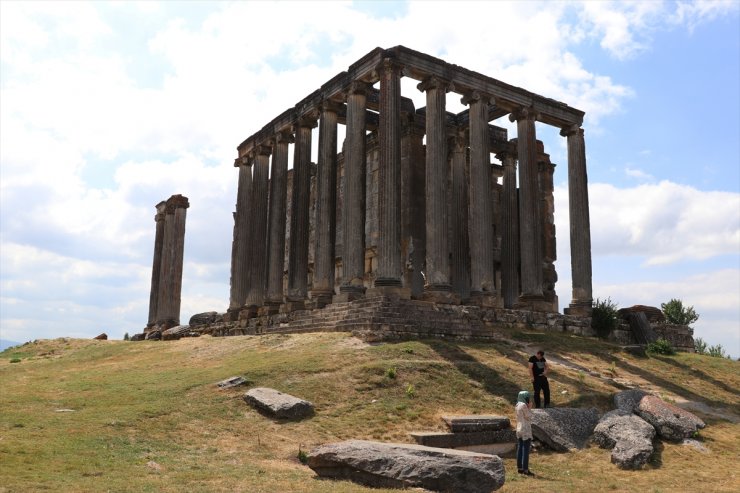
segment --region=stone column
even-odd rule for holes
[[[248,310],[248,316],[255,316],[258,308],[264,302],[265,294],[265,282],[267,263],[267,254],[266,250],[267,242],[268,187],[269,169],[269,158],[272,148],[267,145],[258,145],[255,150],[255,156],[252,189],[252,196],[249,257],[251,278],[245,304]]]
[[[501,267],[502,298],[505,308],[514,308],[519,296],[519,223],[516,175],[516,159],[514,150],[508,150],[497,155],[498,159],[502,161],[503,171],[502,222]]]
[[[426,228],[426,273],[425,295],[428,299],[440,302],[455,302],[454,297],[448,295],[451,290],[448,256],[447,182],[447,162],[448,157],[446,131],[446,93],[450,83],[435,77],[429,77],[416,87],[426,93]]]
[[[308,267],[309,216],[310,200],[310,167],[312,130],[316,125],[316,118],[304,117],[295,126],[296,141],[294,151],[292,206],[288,271],[288,290],[286,298],[286,310],[303,309],[307,295]]]
[[[402,187],[403,191],[401,199],[404,216],[402,223],[402,236],[405,242],[405,260],[406,264],[404,286],[411,288],[411,296],[415,298],[422,298],[424,287],[424,279],[422,275],[426,252],[425,247],[425,161],[423,140],[424,134],[424,126],[414,121],[409,121],[403,130],[403,136],[401,141],[402,151]]]
[[[287,186],[288,156],[288,145],[293,141],[292,134],[286,130],[277,134],[274,141],[271,169],[269,203],[268,262],[267,289],[264,314],[273,314],[277,312],[279,307],[283,302],[283,286],[285,243]]]
[[[351,85],[347,96],[346,139],[344,155],[343,198],[342,224],[343,228],[342,280],[339,301],[348,301],[364,295],[365,219],[366,143],[366,97],[368,84],[355,80]]]
[[[318,306],[322,307],[331,302],[334,293],[335,275],[336,206],[337,148],[337,114],[341,106],[333,101],[323,101],[321,108],[319,132],[319,151],[317,177],[317,201],[316,210],[314,268],[312,296]]]
[[[569,207],[570,231],[572,286],[573,298],[567,313],[590,316],[592,305],[592,271],[588,187],[584,135],[583,129],[576,125],[561,130],[561,135],[567,136],[568,160]]]
[[[519,200],[520,228],[521,288],[520,301],[532,309],[540,309],[539,303],[542,299],[543,292],[541,224],[539,210],[539,194],[537,156],[535,126],[536,112],[530,108],[523,108],[509,116],[510,120],[517,122],[517,141],[519,164],[519,183],[520,187]]]
[[[462,104],[469,104],[470,146],[469,216],[469,226],[471,269],[471,299],[479,304],[491,306],[495,304],[496,287],[495,289],[494,254],[495,244],[494,240],[491,180],[490,145],[488,119],[488,98],[475,92],[462,98]]]
[[[188,199],[181,195],[173,195],[166,201],[165,210],[165,219],[162,262],[160,272],[160,282],[158,294],[158,304],[157,325],[164,329],[179,325],[179,316],[180,312],[185,228],[186,210],[189,206]]]
[[[378,251],[379,255],[378,272],[374,285],[378,287],[400,288],[402,284],[401,279],[402,270],[401,263],[401,174],[400,87],[401,67],[390,59],[385,59],[377,70],[380,76],[379,141],[380,154],[379,159],[379,242]],[[400,294],[400,289],[385,290],[386,294]]]
[[[250,209],[252,190],[252,177],[251,162],[247,156],[237,160],[239,171],[236,210],[234,217],[235,222],[234,233],[234,240],[232,246],[232,273],[229,308],[227,314],[227,318],[232,321],[236,321],[240,310],[245,304],[249,283],[248,247],[249,233]]]
[[[157,318],[158,296],[162,258],[163,240],[164,240],[165,212],[166,202],[163,201],[156,205],[157,212],[155,216],[156,229],[153,260],[149,308],[148,321],[145,333],[156,324]]]
[[[550,303],[552,312],[558,312],[558,299],[556,291],[557,273],[554,263],[557,259],[555,226],[554,219],[554,183],[553,178],[555,165],[550,162],[549,155],[544,153],[543,147],[538,161],[540,196],[540,217],[542,222],[543,286],[543,296],[546,302]],[[543,144],[538,141],[538,148]]]
[[[464,131],[458,131],[455,136],[449,139],[451,154],[451,191],[452,199],[450,203],[449,217],[452,222],[451,227],[450,249],[451,253],[451,275],[453,292],[460,296],[462,302],[467,301],[471,294],[470,273],[471,263],[468,236],[468,179],[466,171],[467,165],[467,143]]]

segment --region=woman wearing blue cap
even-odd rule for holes
[[[531,426],[532,415],[531,410],[530,393],[527,391],[519,391],[517,398],[517,403],[515,407],[516,419],[517,423],[516,427],[517,445],[517,465],[518,473],[533,477],[535,474],[530,471],[528,466],[530,449],[533,436]]]

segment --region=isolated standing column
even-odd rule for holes
[[[157,325],[168,328],[179,325],[179,319],[181,296],[186,210],[189,206],[188,199],[181,195],[173,195],[166,201],[165,212],[165,220],[162,262],[160,272],[160,283],[158,297],[158,306]]]
[[[163,201],[156,205],[157,212],[155,216],[156,228],[152,272],[149,311],[147,329],[151,328],[156,324],[157,318],[158,299],[162,258],[162,252],[164,237],[165,214],[166,202]]]

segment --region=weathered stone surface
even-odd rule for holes
[[[486,415],[468,415],[466,416],[443,416],[442,419],[453,433],[458,433],[501,430],[510,427],[510,420],[504,416]]]
[[[636,410],[642,398],[649,393],[639,389],[630,389],[617,393],[614,397],[614,403],[616,409],[625,411],[629,413],[634,413]]]
[[[314,412],[313,404],[308,401],[283,393],[274,389],[259,387],[250,390],[245,394],[244,399],[246,402],[262,412],[280,419],[300,419],[312,415]]]
[[[446,448],[454,448],[501,443],[513,443],[517,442],[515,430],[510,428],[510,429],[460,433],[420,432],[413,432],[409,434],[418,444],[431,447]]]
[[[665,322],[665,317],[663,313],[659,308],[650,306],[640,305],[633,305],[635,306],[619,309],[618,312],[619,316],[628,321],[631,314],[641,312],[645,314],[649,322],[654,323],[658,323]]]
[[[107,340],[108,338],[107,334],[106,333],[102,333],[97,336],[93,338],[96,340]]]
[[[413,445],[352,440],[344,442],[324,445],[311,451],[308,456],[308,466],[321,476],[346,479],[373,486],[398,488],[419,487],[433,491],[479,493],[488,493],[502,487],[505,479],[504,462],[497,456],[457,450],[443,449]]]
[[[573,449],[581,449],[587,444],[599,419],[599,412],[594,408],[587,409],[569,408],[532,409],[532,426],[533,436],[554,450],[563,452]]]
[[[624,410],[617,409],[607,413],[602,417],[594,430],[593,441],[603,448],[613,448],[611,458],[612,463],[623,469],[638,469],[644,465],[652,454],[654,449],[652,441],[655,436],[655,428],[638,416]]]
[[[636,413],[649,423],[655,427],[658,435],[662,438],[673,441],[679,441],[685,438],[690,438],[700,429],[704,428],[705,424],[702,420],[692,413],[674,405],[666,402],[655,396],[651,395],[646,395],[641,399],[637,408]]]
[[[161,340],[162,336],[162,331],[157,329],[155,329],[145,334],[145,339],[148,340]]]
[[[221,390],[236,387],[242,385],[244,385],[248,382],[243,377],[239,376],[234,376],[219,382],[218,381],[217,385]]]
[[[215,311],[211,311],[193,315],[190,319],[188,325],[192,327],[214,323],[221,322],[223,321],[223,315],[219,314]]]
[[[138,341],[145,340],[146,334],[144,333],[137,333],[139,334],[134,334],[134,335],[130,337],[130,341]]]
[[[194,330],[188,325],[179,325],[166,330],[162,331],[161,336],[162,340],[177,340],[183,337],[199,337],[200,333]]]

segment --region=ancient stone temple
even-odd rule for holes
[[[472,317],[484,325],[495,321],[533,319],[543,324],[586,327],[592,304],[590,229],[582,110],[398,45],[390,49],[376,48],[240,143],[235,164],[239,171],[232,254],[230,300],[226,320],[254,332],[324,323],[337,328],[337,318],[364,320],[364,325],[424,334],[425,310],[449,313],[451,317]],[[553,185],[555,167],[536,135],[535,121],[557,127],[567,140],[571,257],[573,291],[565,316],[558,314]],[[415,79],[427,102],[421,109],[401,93],[401,78]],[[506,116],[517,125],[515,138],[490,122]],[[445,109],[449,97],[458,97],[466,109],[456,114]],[[318,163],[311,163],[313,145],[318,145]],[[344,125],[344,142],[338,142],[338,125]],[[346,314],[361,308],[362,317]]]
[[[189,206],[188,198],[181,195],[172,195],[169,199],[156,205],[157,214],[155,215],[156,229],[152,273],[148,322],[144,332],[145,334],[154,330],[162,330],[179,325],[183,264],[186,211]]]

